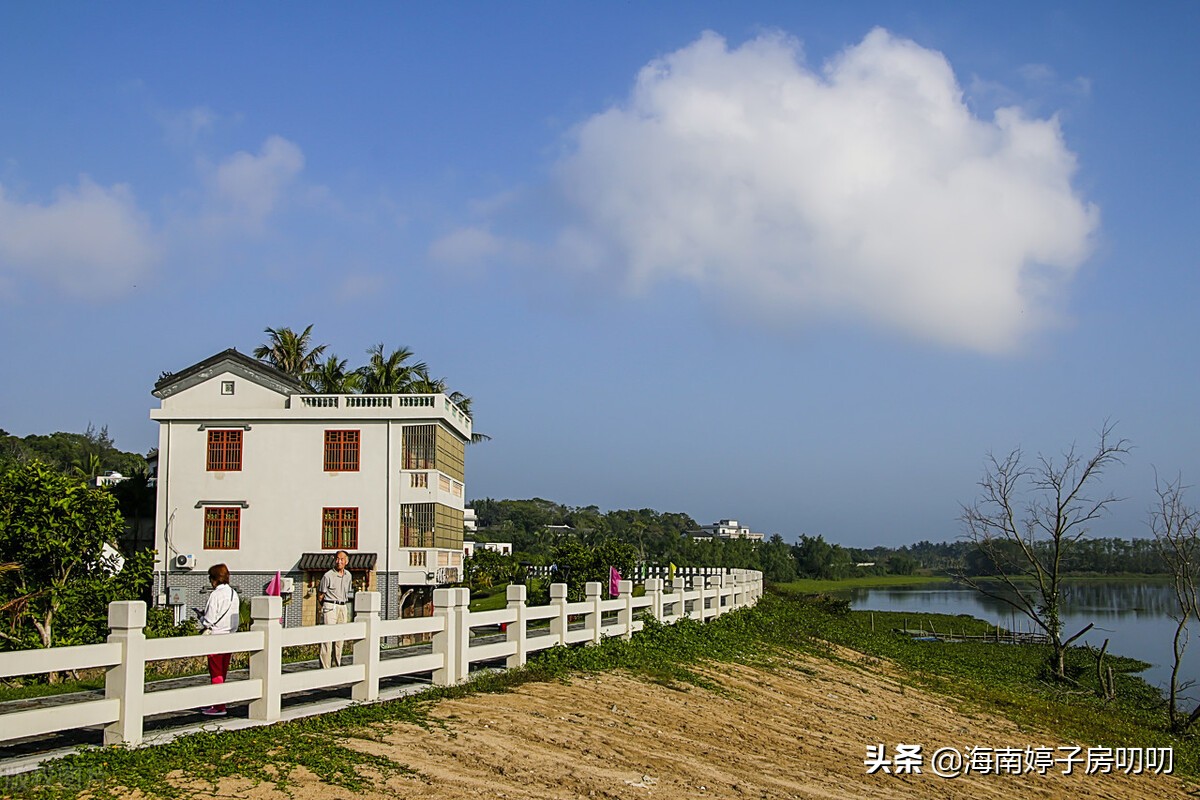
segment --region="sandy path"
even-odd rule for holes
[[[928,754],[940,746],[1041,747],[1065,743],[1021,732],[1008,720],[959,712],[945,698],[902,686],[882,665],[860,670],[826,660],[801,657],[787,667],[770,671],[720,664],[709,673],[726,689],[721,693],[693,687],[670,688],[615,674],[575,678],[570,684],[531,684],[509,694],[479,696],[438,703],[433,712],[445,725],[430,731],[398,724],[381,743],[355,742],[353,746],[388,754],[417,771],[415,775],[388,778],[386,786],[365,796],[408,798],[974,798],[1105,798],[1131,800],[1188,797],[1180,781],[1167,776],[1061,775],[1061,765],[1046,775],[971,775],[948,780],[926,771],[918,775],[867,775],[864,760],[868,744],[920,743]],[[303,772],[292,775],[295,797],[349,798],[362,796],[322,785]],[[271,786],[250,786],[231,780],[210,796],[266,800],[285,796]]]

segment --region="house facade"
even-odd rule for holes
[[[357,588],[381,591],[385,617],[418,615],[429,609],[433,587],[460,581],[462,564],[465,444],[471,440],[471,419],[444,395],[316,395],[283,371],[232,349],[160,379],[152,392],[162,403],[150,413],[160,425],[158,460],[155,593],[159,603],[185,609],[203,606],[208,589],[207,568],[224,562],[232,573],[231,581],[243,599],[260,595],[278,570],[285,579],[285,624],[315,624],[317,584],[339,548],[347,551]]]

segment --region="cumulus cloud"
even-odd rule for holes
[[[71,294],[87,297],[111,296],[125,290],[159,259],[159,248],[128,187],[120,183],[106,189],[83,176],[76,188],[61,188],[50,203],[23,202],[8,196],[0,185],[0,277],[27,276],[57,286]]]
[[[1011,351],[1031,332],[1059,320],[1064,288],[1087,255],[1099,213],[1071,187],[1076,164],[1055,118],[1035,119],[1010,106],[984,119],[970,112],[948,60],[940,54],[877,28],[816,71],[805,66],[796,41],[781,35],[764,35],[733,49],[713,32],[641,69],[628,100],[586,120],[573,132],[568,152],[556,166],[557,180],[573,211],[573,221],[559,232],[557,262],[610,274],[635,292],[676,279],[697,283],[716,296],[736,301],[756,314],[795,320],[830,314],[856,317],[950,346],[989,352]],[[483,229],[465,229],[441,245],[449,254],[485,256],[496,253],[502,244]]]
[[[227,210],[244,224],[256,228],[278,206],[286,190],[294,181],[304,167],[305,159],[300,147],[281,136],[273,135],[265,141],[258,154],[239,151],[218,164],[212,174],[212,185],[217,196]]]

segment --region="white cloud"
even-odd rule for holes
[[[433,242],[429,249],[430,255],[435,260],[454,265],[468,265],[488,260],[504,252],[507,245],[506,241],[487,230],[479,227],[461,227]]]
[[[8,197],[0,185],[0,278],[28,275],[78,296],[91,297],[112,296],[126,290],[159,259],[159,248],[128,187],[121,183],[105,189],[83,175],[77,188],[61,188],[51,203],[22,202]]]
[[[220,118],[214,111],[206,106],[195,106],[187,109],[167,111],[161,110],[153,113],[163,129],[169,142],[178,147],[190,148],[195,146],[197,142],[213,131]]]
[[[795,320],[825,314],[857,317],[948,345],[989,352],[1012,351],[1031,332],[1058,320],[1063,290],[1088,251],[1099,213],[1071,188],[1076,159],[1066,147],[1056,118],[1032,119],[1011,106],[984,120],[971,114],[948,61],[940,54],[876,29],[815,72],[801,63],[798,43],[781,35],[764,35],[732,50],[713,33],[642,68],[628,101],[589,118],[574,131],[570,151],[557,165],[557,179],[574,212],[574,221],[559,232],[560,262],[609,274],[636,292],[673,279],[695,282],[722,299],[732,299],[757,314]],[[458,231],[434,246],[454,256],[487,256],[502,244],[484,229]]]
[[[250,227],[258,227],[280,203],[285,191],[292,185],[304,166],[305,160],[303,153],[295,143],[274,134],[266,140],[257,156],[242,150],[222,161],[212,173],[212,186],[217,197],[226,210],[240,222]]]

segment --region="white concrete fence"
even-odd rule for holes
[[[685,617],[704,622],[729,611],[754,605],[762,595],[762,574],[754,570],[732,570],[727,574],[696,578],[690,591],[681,585],[667,592],[663,579],[646,578],[644,596],[634,598],[632,581],[620,581],[618,597],[603,600],[600,582],[586,583],[584,601],[568,602],[566,584],[551,584],[549,606],[526,606],[526,586],[508,586],[506,608],[471,613],[468,589],[436,589],[432,617],[383,620],[379,592],[357,592],[354,622],[286,629],[281,626],[281,598],[262,595],[251,600],[252,629],[227,635],[145,639],[146,605],[139,600],[110,603],[108,641],[102,644],[0,653],[0,678],[97,668],[106,669],[105,697],[0,714],[0,744],[62,731],[104,725],[104,744],[140,744],[146,717],[212,705],[249,701],[249,719],[269,724],[280,719],[282,697],[292,693],[350,685],[354,702],[373,702],[379,697],[381,679],[431,672],[434,685],[452,685],[468,679],[472,663],[504,660],[508,668],[523,665],[530,653],[558,645],[594,644],[606,637],[629,637],[642,628],[645,614],[667,625]],[[228,653],[249,652],[249,679],[147,692],[144,678],[146,662]],[[283,649],[332,640],[352,641],[353,662],[339,667],[283,673]],[[432,633],[432,653],[381,659],[381,644],[388,638]],[[505,641],[472,646],[471,631],[474,627],[506,625]],[[571,618],[583,620],[582,627],[571,627]]]

